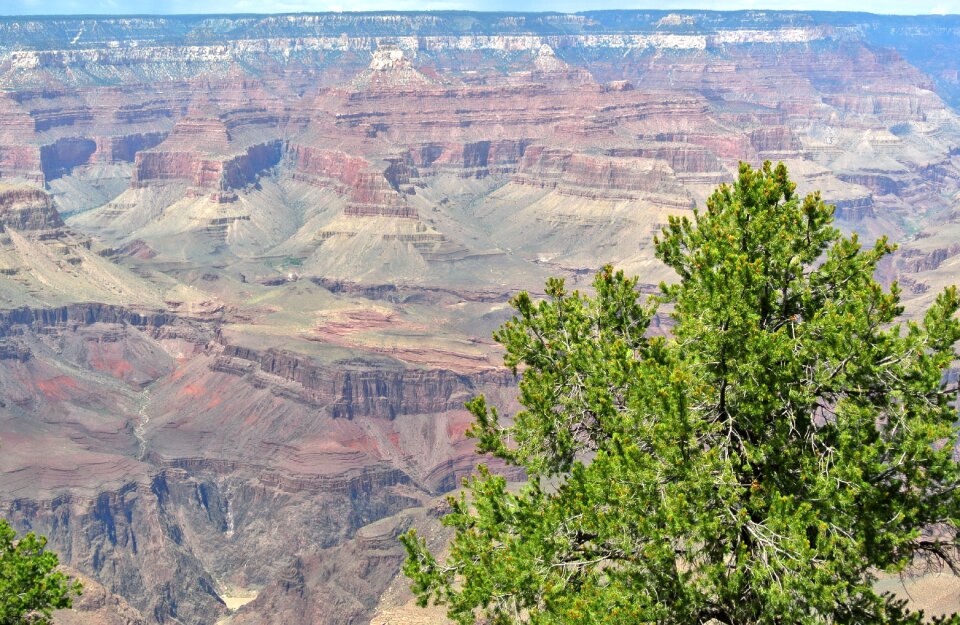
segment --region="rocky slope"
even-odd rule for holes
[[[647,286],[672,277],[652,258],[652,239],[670,215],[687,214],[743,160],[782,159],[804,190],[821,189],[846,229],[908,240],[883,275],[901,280],[914,308],[958,275],[955,227],[960,178],[956,19],[839,14],[612,11],[575,14],[459,13],[0,19],[0,496],[0,515],[47,535],[69,565],[93,581],[88,601],[59,617],[63,623],[280,623],[413,622],[397,574],[401,556],[394,537],[412,523],[428,529],[437,512],[434,496],[450,489],[475,465],[463,401],[482,391],[510,410],[514,383],[489,335],[509,314],[507,300],[521,288],[538,290],[547,275],[562,275],[581,287],[599,265],[610,260],[638,274]]]

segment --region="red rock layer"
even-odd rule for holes
[[[663,164],[654,160],[635,158],[615,158],[607,156],[574,153],[568,150],[532,146],[526,149],[517,174],[512,178],[516,184],[555,189],[562,194],[601,200],[636,200],[658,194],[682,194],[682,190],[675,183],[672,171]]]
[[[282,157],[282,143],[279,139],[247,146],[242,153],[229,156],[213,155],[209,153],[193,151],[177,151],[176,146],[169,146],[164,143],[153,149],[136,153],[133,183],[133,188],[143,188],[156,181],[178,180],[187,182],[197,189],[223,191],[241,188],[256,181],[259,173],[277,164]]]
[[[376,169],[372,163],[362,158],[350,156],[339,151],[294,144],[289,151],[295,167],[295,178],[316,186],[334,189],[350,199],[343,213],[354,216],[387,216],[416,219],[418,215],[415,208],[408,204],[401,191],[401,187],[408,193],[413,173],[405,158],[391,158],[386,161],[386,166],[381,170]]]
[[[39,148],[31,145],[0,145],[0,179],[23,179],[43,184],[45,180],[42,167]]]
[[[524,139],[498,139],[463,143],[447,143],[433,142],[413,147],[409,152],[411,161],[417,168],[420,176],[443,172],[450,172],[466,177],[480,177],[494,173],[514,172],[519,164],[525,150],[532,141]]]
[[[671,169],[679,174],[716,174],[725,170],[715,151],[691,142],[665,140],[661,142],[652,142],[636,148],[616,148],[606,151],[611,156],[650,159],[664,162],[669,165]],[[682,139],[690,139],[688,136]]]

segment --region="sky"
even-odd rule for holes
[[[804,0],[532,0],[0,0],[0,15],[81,14],[119,14],[236,13],[240,12],[263,13],[380,10],[452,10],[558,11],[567,12],[601,9],[702,9],[725,10],[751,9],[824,10],[840,10],[895,14],[960,14],[960,0]]]

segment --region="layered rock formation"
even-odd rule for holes
[[[291,150],[291,157],[295,165],[294,178],[321,188],[330,188],[350,198],[343,214],[357,216],[384,216],[417,219],[416,210],[406,202],[405,194],[415,192],[410,185],[411,171],[405,159],[401,158],[386,159],[377,166],[360,157],[350,156],[344,152],[297,145]]]
[[[431,78],[414,68],[411,60],[402,48],[392,45],[378,46],[374,52],[369,68],[351,81],[350,86],[360,94],[366,91],[395,93],[400,94],[406,91],[417,92],[437,84],[437,80]]]
[[[134,188],[144,188],[152,183],[172,180],[185,181],[198,191],[214,191],[213,197],[219,201],[236,197],[229,193],[255,183],[260,172],[277,164],[282,155],[282,140],[274,139],[253,143],[236,141],[223,119],[186,117],[179,120],[166,140],[152,149],[136,152],[132,184]]]
[[[0,431],[7,451],[0,462],[0,514],[48,535],[62,557],[134,606],[150,621],[210,622],[226,611],[225,600],[235,588],[261,589],[283,574],[287,557],[313,547],[334,548],[361,526],[410,506],[417,492],[449,489],[472,465],[462,401],[482,389],[498,394],[510,381],[499,372],[471,373],[410,368],[391,358],[361,361],[342,348],[321,348],[312,355],[257,350],[231,342],[252,340],[249,332],[223,334],[219,328],[230,317],[134,311],[115,306],[75,305],[53,309],[17,309],[0,317],[0,397]],[[291,524],[309,529],[301,538],[265,540],[261,528]],[[55,460],[42,452],[51,445],[59,449]],[[100,615],[103,604],[87,610]]]
[[[554,190],[561,194],[592,199],[615,200],[637,200],[662,196],[668,205],[678,208],[682,208],[693,201],[684,202],[684,190],[677,181],[672,168],[659,159],[648,159],[641,157],[614,157],[582,154],[560,149],[546,149],[540,146],[534,146],[525,151],[523,159],[513,180],[516,184]]]
[[[0,228],[8,228],[18,231],[36,231],[55,230],[61,228],[64,224],[51,202],[49,196],[41,190],[32,187],[4,185],[0,187]]]
[[[152,307],[161,306],[165,296],[177,304],[198,303],[204,298],[198,292],[180,286],[163,277],[147,281],[109,260],[110,250],[65,226],[48,194],[38,188],[0,184],[0,302],[4,309],[25,305],[36,306],[86,301],[114,304],[135,302],[137,306]]]

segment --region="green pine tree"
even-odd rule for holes
[[[57,570],[58,558],[56,554],[46,550],[46,541],[44,537],[29,533],[16,540],[16,533],[5,520],[0,519],[0,625],[50,625],[53,610],[71,607],[72,597],[81,594],[80,582],[71,582],[65,574]]]
[[[657,256],[679,274],[679,283],[661,286],[662,295],[641,301],[634,280],[607,267],[595,279],[593,297],[565,290],[561,279],[547,282],[547,300],[536,303],[524,292],[512,301],[517,315],[494,335],[506,350],[505,363],[520,375],[521,411],[507,422],[480,397],[469,403],[480,450],[526,470],[529,479],[519,492],[481,466],[442,522],[456,531],[447,557],[440,562],[413,531],[402,538],[409,554],[404,569],[422,606],[431,600],[447,605],[449,616],[460,623],[850,624],[919,623],[923,617],[873,587],[878,573],[900,571],[918,560],[953,567],[960,516],[960,469],[953,457],[957,414],[944,378],[960,335],[958,291],[947,288],[918,322],[900,322],[899,288],[885,289],[872,278],[878,262],[894,249],[884,238],[869,248],[831,227],[833,209],[814,194],[799,199],[783,165],[755,170],[742,164],[736,184],[720,186],[693,220],[673,217],[656,243]],[[669,337],[653,337],[647,329],[659,305],[673,318]]]

